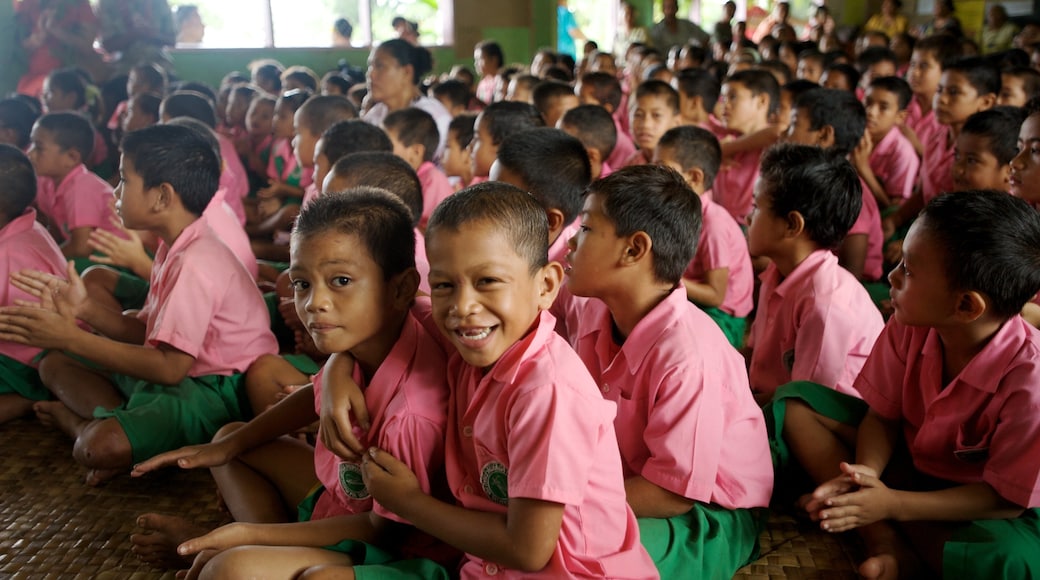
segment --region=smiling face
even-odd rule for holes
[[[480,221],[463,224],[458,230],[439,228],[428,233],[426,246],[430,269],[429,277],[433,318],[438,327],[456,348],[467,363],[485,369],[494,365],[504,353],[530,331],[540,311],[552,305],[557,293],[560,274],[559,265],[552,264],[542,267],[532,274],[529,261],[518,253],[512,242],[496,224]]]

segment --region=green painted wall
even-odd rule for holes
[[[22,71],[21,63],[16,63],[14,39],[15,35],[13,3],[9,1],[0,0],[0,94],[6,94],[15,90],[17,83]]]

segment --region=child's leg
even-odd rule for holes
[[[808,405],[800,400],[788,399],[785,419],[782,434],[790,449],[793,457],[805,470],[815,483],[821,484],[841,474],[839,466],[842,461],[853,463],[856,443],[857,427],[839,422],[815,411]]]
[[[340,566],[321,565],[309,568],[296,576],[296,580],[353,580],[356,578],[352,568]]]
[[[94,409],[99,406],[108,409],[113,409],[123,404],[124,398],[106,374],[90,367],[60,352],[51,352],[42,359],[39,366],[39,372],[42,383],[66,406],[82,419],[92,419]]]
[[[907,539],[888,521],[881,521],[857,530],[865,543],[868,557],[860,566],[858,570],[861,576],[868,579],[887,580],[896,580],[900,578],[917,578],[922,570],[922,563],[912,549]]]
[[[102,266],[93,266],[85,270],[81,276],[88,295],[95,302],[110,310],[119,312],[124,309],[115,297],[116,287],[119,280],[119,273],[113,269]]]
[[[7,422],[25,415],[31,411],[34,405],[34,401],[14,393],[0,394],[0,424]]]
[[[340,552],[319,548],[303,547],[241,546],[224,551],[216,555],[205,565],[200,576],[201,580],[233,579],[251,577],[294,578],[302,572],[313,566],[334,566],[349,567],[353,563],[348,555]],[[354,577],[352,570],[340,568],[335,577],[341,579]]]
[[[315,487],[318,482],[314,472],[314,450],[310,445],[290,437],[282,437],[240,455],[226,465],[210,469],[229,511],[236,521],[260,523],[282,523],[297,521],[296,507]],[[244,423],[232,423],[219,430],[213,439],[220,439],[241,428]]]
[[[264,355],[252,363],[246,373],[245,380],[247,394],[254,415],[258,415],[280,400],[285,393],[285,388],[291,386],[301,386],[310,383],[310,376],[279,355]],[[317,372],[316,368],[311,372]]]
[[[36,415],[43,424],[56,427],[74,439],[73,456],[76,461],[89,469],[84,481],[89,485],[98,485],[129,469],[133,463],[133,451],[129,438],[121,425],[116,419],[110,418],[95,420],[84,419],[60,401],[42,401],[34,404]]]
[[[183,557],[176,553],[176,548],[186,540],[204,535],[210,531],[184,518],[177,516],[152,513],[147,513],[137,517],[136,524],[143,532],[131,534],[132,552],[142,561],[157,567],[168,568],[184,568],[190,566],[192,559]]]

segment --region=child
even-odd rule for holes
[[[693,69],[680,72],[676,78],[676,87],[679,97],[680,125],[694,125],[708,130],[717,136],[721,136],[725,131],[724,127],[713,114],[720,95],[721,85],[715,76],[703,69]]]
[[[313,160],[307,160],[296,156],[293,143],[296,137],[294,122],[296,112],[312,95],[308,91],[290,91],[278,98],[274,111],[273,124],[273,138],[267,173],[269,185],[256,193],[259,200],[270,199],[277,199],[298,205],[302,202],[305,188],[313,182]]]
[[[692,190],[700,196],[702,225],[695,254],[681,278],[689,300],[702,308],[719,326],[731,344],[738,349],[743,346],[747,317],[753,307],[753,273],[746,240],[739,226],[725,210],[713,201],[710,190],[721,163],[722,152],[717,140],[711,133],[698,127],[679,127],[670,130],[663,136],[656,150],[654,162],[680,172]]]
[[[897,62],[895,54],[888,48],[886,41],[886,46],[872,46],[863,51],[856,60],[856,65],[861,75],[859,84],[856,92],[861,95],[874,79],[896,75]]]
[[[157,124],[159,120],[159,111],[161,104],[161,98],[153,94],[145,93],[128,98],[127,104],[120,128],[124,134]]]
[[[907,118],[903,131],[914,146],[919,157],[923,155],[926,148],[933,147],[943,130],[936,118],[933,108],[934,95],[938,92],[943,65],[960,57],[962,52],[961,42],[947,35],[937,35],[922,39],[916,43],[912,53],[906,79],[914,92],[914,97],[907,110]]]
[[[557,129],[539,128],[512,135],[503,142],[498,153],[498,158],[492,170],[491,180],[505,182],[528,191],[545,210],[549,223],[548,244],[548,259],[563,264],[567,251],[567,241],[579,230],[576,221],[581,204],[581,194],[590,182],[590,165],[583,145],[575,138]]]
[[[507,81],[506,86],[502,100],[533,104],[533,94],[534,88],[542,81],[538,77],[528,74],[516,74]]]
[[[860,176],[871,192],[880,208],[885,208],[911,197],[920,166],[920,161],[911,143],[899,129],[906,121],[907,110],[913,94],[909,84],[903,79],[893,76],[875,78],[867,87],[865,96],[866,118],[866,136],[853,151],[852,160]]]
[[[455,117],[449,125],[449,131],[445,151],[445,155],[442,161],[445,173],[452,184],[454,192],[469,185],[473,178],[472,166],[470,156],[470,145],[474,137],[475,115],[465,114]]]
[[[557,81],[544,81],[535,86],[532,96],[534,106],[540,112],[547,127],[556,127],[559,120],[567,111],[576,107],[580,104],[573,88],[568,84]]]
[[[226,125],[222,129],[221,133],[237,145],[247,134],[246,122],[248,113],[252,100],[258,96],[257,89],[247,84],[234,86],[230,92],[224,116]]]
[[[854,167],[838,153],[801,145],[781,144],[767,151],[762,158],[761,176],[756,186],[755,209],[747,234],[751,256],[767,256],[773,261],[761,275],[757,312],[748,341],[749,380],[758,402],[769,402],[778,386],[793,381],[812,381],[847,394],[883,326],[882,318],[863,286],[841,265],[831,251],[838,246],[860,214],[863,197]]]
[[[65,258],[49,233],[36,220],[36,212],[31,206],[36,195],[36,180],[30,160],[17,148],[3,143],[0,147],[0,175],[3,191],[0,197],[0,277],[7,281],[13,273],[26,269],[33,269],[62,278],[66,269]],[[0,339],[0,424],[29,413],[34,402],[50,398],[50,393],[42,384],[36,369],[36,361],[42,349]],[[31,299],[31,295],[8,283],[0,284],[0,306],[13,306],[18,301]]]
[[[268,96],[259,95],[250,102],[246,118],[246,127],[248,138],[247,149],[241,153],[250,177],[250,192],[255,195],[255,191],[266,185],[266,172],[270,157],[274,126],[273,122],[276,99]]]
[[[826,88],[855,92],[860,83],[860,73],[852,65],[845,63],[835,63],[827,66],[820,80],[820,85]]]
[[[784,85],[780,89],[780,93],[779,104],[776,110],[775,118],[771,120],[777,131],[781,136],[787,133],[790,122],[791,112],[798,99],[803,94],[817,88],[821,88],[819,84],[811,82],[807,80],[798,79]],[[728,143],[731,146],[736,142],[732,141]]]
[[[107,123],[107,128],[115,137],[120,130],[127,131],[124,127],[129,108],[135,98],[144,95],[149,95],[160,98],[165,93],[166,85],[166,73],[161,67],[154,64],[141,64],[130,69],[127,80],[126,87],[127,98],[117,105]]]
[[[89,265],[88,257],[92,251],[87,242],[91,233],[98,228],[116,233],[117,229],[112,225],[110,205],[113,191],[109,184],[87,169],[84,161],[91,157],[95,133],[88,120],[74,112],[45,114],[35,123],[31,135],[31,144],[28,154],[38,175],[52,182],[41,188],[35,205],[47,219],[56,238],[61,240],[62,254],[75,260],[77,271],[81,271]]]
[[[631,113],[631,124],[634,141],[639,148],[624,164],[624,166],[647,164],[651,162],[658,140],[668,130],[678,125],[681,119],[679,108],[679,96],[676,90],[664,82],[651,80],[640,84],[635,91],[635,104]]]
[[[786,140],[794,143],[819,146],[837,155],[848,156],[862,140],[866,121],[865,109],[850,92],[831,89],[815,89],[802,95],[796,103]],[[839,263],[861,281],[874,282],[882,276],[882,236],[879,210],[873,195],[861,182],[861,200],[859,216],[838,248]]]
[[[81,280],[70,267],[67,284],[49,275],[25,271],[15,278],[21,286],[42,299],[41,307],[1,309],[0,322],[7,329],[0,338],[53,350],[39,363],[44,384],[60,401],[36,403],[37,417],[76,439],[73,456],[90,470],[85,481],[97,485],[140,460],[183,445],[207,442],[219,427],[246,414],[240,375],[257,357],[277,351],[262,300],[247,270],[200,217],[218,187],[219,164],[209,144],[192,129],[159,125],[129,134],[124,140],[117,208],[126,228],[151,230],[162,240],[155,259],[148,300],[137,317],[101,309],[84,297]],[[101,334],[93,334],[75,326],[77,317]]]
[[[568,303],[567,330],[575,349],[598,383],[605,399],[617,403],[616,430],[623,463],[627,501],[638,518],[641,539],[663,578],[729,576],[757,554],[759,512],[768,505],[772,487],[765,422],[749,391],[743,360],[704,313],[689,302],[680,278],[694,256],[701,216],[699,199],[676,171],[658,166],[625,168],[592,184],[585,195],[581,232],[570,241],[568,291],[578,297]]]
[[[611,168],[621,168],[637,149],[628,130],[629,119],[628,110],[621,105],[624,96],[621,85],[616,76],[601,72],[583,74],[575,87],[575,93],[579,98],[580,103],[584,105],[592,104],[602,106],[614,119],[618,138],[613,152],[610,157],[606,160]]]
[[[613,150],[616,142],[616,128],[610,114],[604,108],[593,105],[581,105],[565,113],[558,123],[557,127],[582,142],[589,160],[592,180],[609,175],[613,170],[605,161]]]
[[[459,80],[449,79],[435,85],[430,89],[433,97],[440,102],[453,118],[466,112],[472,97],[467,86]]]
[[[447,397],[444,352],[409,310],[419,279],[412,262],[411,214],[401,201],[381,189],[359,188],[322,196],[301,212],[293,234],[291,270],[296,308],[319,349],[327,353],[344,352],[354,360],[353,380],[363,387],[372,420],[364,439],[399,456],[418,475],[423,492],[429,494],[443,468]],[[135,477],[174,463],[182,468],[212,467],[220,491],[237,522],[210,532],[198,529],[174,531],[175,518],[147,513],[139,519],[151,533],[135,536],[136,544],[151,551],[160,546],[150,536],[164,536],[163,548],[172,549],[185,540],[178,553],[185,556],[212,549],[220,553],[205,566],[208,573],[230,568],[236,574],[291,575],[311,565],[326,563],[362,565],[384,564],[394,567],[395,556],[429,554],[433,543],[409,530],[400,519],[373,502],[361,478],[360,458],[345,460],[333,455],[317,436],[314,448],[286,436],[316,420],[322,404],[322,373],[316,379],[249,423],[227,425],[212,443],[169,451],[134,467]],[[446,572],[431,561],[411,563],[414,575],[446,577]],[[211,554],[197,558],[194,568],[201,568]],[[297,522],[276,527],[262,523]],[[340,284],[340,277],[350,280],[350,285]],[[300,509],[284,510],[283,503]],[[294,546],[273,549],[260,546]]]
[[[1003,70],[1001,76],[1001,90],[996,104],[1004,106],[1024,107],[1029,100],[1040,95],[1040,71],[1028,67],[1020,66]]]
[[[39,112],[33,110],[29,104],[17,98],[7,98],[0,100],[0,144],[12,145],[24,151],[28,149],[30,142],[30,136],[33,125],[39,116]]]
[[[997,107],[971,115],[965,123],[957,139],[952,173],[953,185],[956,190],[981,189],[1008,191],[1009,186],[1010,162],[1018,152],[1017,141],[1019,130],[1026,116],[1025,112],[1017,107]]]
[[[815,49],[801,51],[798,56],[798,63],[796,73],[796,78],[800,80],[807,80],[814,83],[819,83],[823,74],[826,62],[824,55]]]
[[[340,159],[353,154],[365,152],[394,152],[394,146],[386,131],[356,118],[337,122],[324,131],[314,147],[315,175],[319,194],[338,189],[330,189],[326,184],[334,166]],[[316,195],[305,200],[305,205],[317,197]]]
[[[505,65],[505,57],[500,44],[492,40],[486,40],[477,44],[474,48],[474,65],[481,78],[476,87],[475,94],[477,98],[485,104],[491,104],[494,100],[496,78],[499,72]]]
[[[500,573],[550,578],[590,576],[621,578],[654,578],[658,575],[638,540],[637,522],[625,502],[617,443],[613,428],[614,406],[603,400],[579,358],[554,331],[554,319],[546,311],[555,299],[563,276],[560,264],[547,261],[548,226],[544,209],[522,190],[494,182],[473,186],[450,197],[437,208],[426,232],[431,261],[432,319],[457,352],[449,357],[448,372],[450,390],[446,464],[449,484],[458,505],[442,502],[420,491],[408,468],[383,450],[370,449],[363,465],[364,480],[376,501],[423,530],[467,552],[460,577],[473,578]]]
[[[721,99],[723,108],[722,119],[725,128],[738,136],[752,134],[767,128],[769,114],[776,108],[779,97],[779,87],[773,75],[763,70],[746,70],[727,77],[722,86]],[[752,193],[757,174],[762,148],[734,154],[731,163],[719,171],[713,186],[713,200],[724,208],[742,225],[752,209]]]
[[[846,409],[844,420],[834,420],[823,405],[793,404],[784,433],[792,452],[819,485],[806,508],[827,532],[860,529],[869,556],[858,571],[867,578],[937,575],[968,578],[1031,577],[1040,573],[1035,547],[1040,532],[1037,475],[1040,470],[1036,413],[1040,334],[1017,315],[1021,308],[1040,288],[1040,216],[1020,200],[994,190],[950,193],[932,201],[911,227],[904,244],[904,259],[890,275],[895,312],[854,384],[863,402],[832,395],[825,402],[835,409]]]
[[[498,148],[504,139],[510,135],[531,129],[544,126],[544,121],[536,108],[532,105],[507,101],[492,103],[480,113],[475,122],[475,132],[471,147],[471,163],[474,179],[486,180],[490,172],[493,163],[498,153]]]
[[[418,108],[406,108],[388,114],[383,122],[383,126],[393,145],[394,153],[408,162],[417,173],[423,185],[423,208],[419,224],[420,229],[424,230],[427,222],[435,207],[454,192],[446,176],[433,162],[433,156],[440,141],[437,125],[430,114]]]

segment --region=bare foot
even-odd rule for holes
[[[40,401],[33,404],[33,409],[37,417],[40,421],[44,425],[56,428],[72,438],[77,438],[82,428],[88,421],[77,415],[72,411],[63,403],[59,401]]]
[[[860,575],[864,578],[872,580],[896,580],[899,576],[899,568],[897,558],[891,554],[879,554],[869,558],[862,563],[859,568]]]
[[[201,536],[210,531],[178,516],[148,513],[138,517],[136,523],[144,532],[131,534],[132,551],[141,561],[162,568],[183,568],[191,566],[193,558],[180,557],[176,552],[177,546],[189,539]]]
[[[89,470],[84,480],[87,485],[93,487],[97,487],[118,475],[126,471],[125,469],[104,469],[94,468]]]

